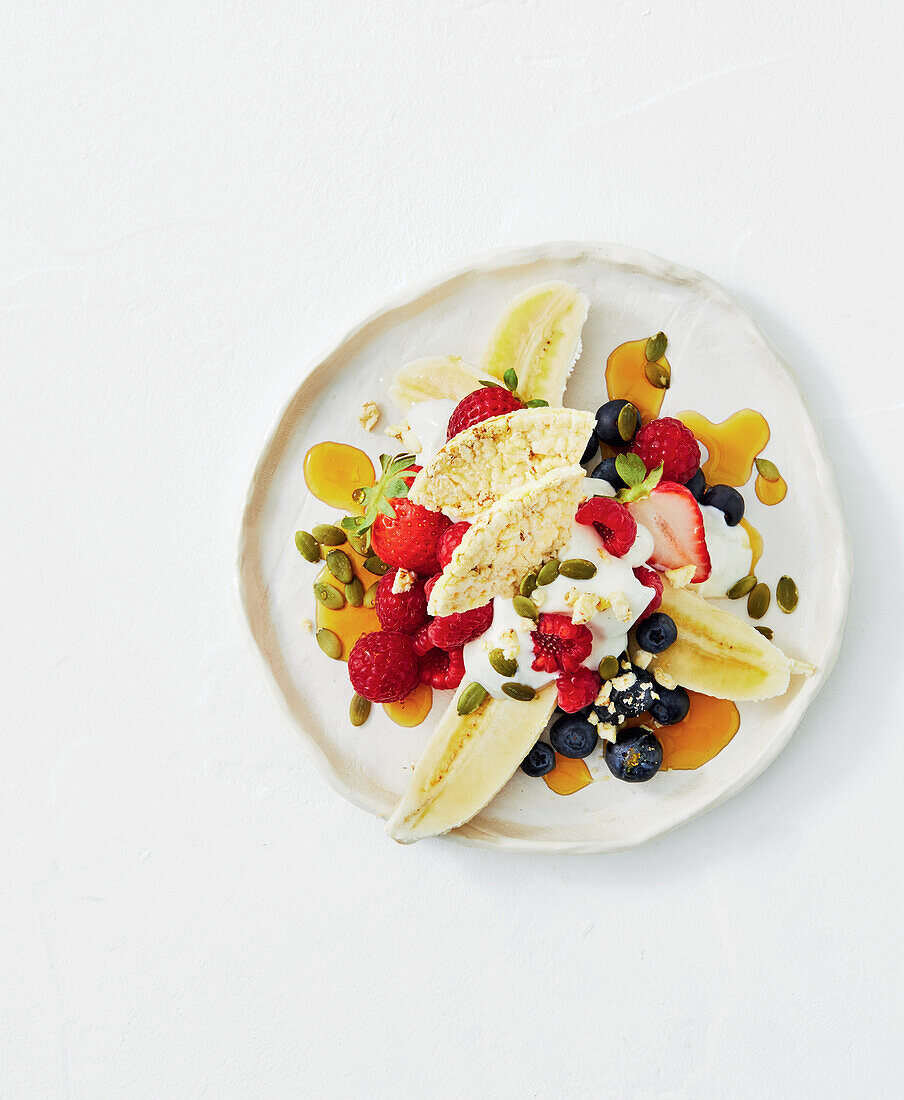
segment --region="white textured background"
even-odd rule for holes
[[[900,1091],[902,986],[901,480],[902,13],[882,0],[596,0],[333,0],[329,3],[111,3],[5,3],[0,11],[0,405],[2,689],[0,693],[0,1093],[4,1097],[737,1097],[879,1097]],[[852,529],[857,573],[846,645],[836,673],[778,763],[734,801],[649,848],[620,856],[568,858],[505,857],[435,842],[401,850],[315,775],[251,662],[231,591],[237,517],[250,471],[269,423],[313,355],[403,287],[497,246],[567,238],[624,241],[705,271],[739,296],[798,372],[834,457]]]

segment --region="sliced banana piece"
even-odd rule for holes
[[[531,702],[488,699],[473,713],[459,717],[456,707],[458,697],[467,685],[462,684],[417,763],[406,791],[387,823],[387,833],[399,843],[410,843],[429,836],[441,835],[469,820],[493,798],[515,772],[545,727],[556,704],[557,693],[555,683],[543,688]]]
[[[665,652],[653,656],[647,668],[650,673],[661,672],[685,688],[718,698],[740,701],[755,701],[782,695],[787,691],[791,674],[810,674],[813,667],[791,659],[750,625],[732,614],[714,606],[692,591],[673,587],[666,579],[661,609],[674,620],[678,633],[678,639]],[[633,639],[630,645],[632,661],[638,652]]]
[[[457,356],[420,358],[401,367],[396,373],[389,390],[390,399],[405,412],[420,401],[438,399],[451,399],[457,401],[479,387],[479,376],[477,371]]]
[[[569,541],[575,513],[583,495],[584,469],[576,465],[554,469],[541,477],[511,491],[478,517],[466,533],[431,592],[428,609],[432,615],[446,615],[479,607],[495,596],[513,596],[523,578],[545,560],[551,557]]]
[[[430,509],[447,512],[469,520],[514,489],[556,468],[577,465],[595,424],[594,414],[578,410],[561,408],[535,408],[521,410],[484,421],[458,434],[445,444],[431,462],[418,474],[410,490],[409,499]]]
[[[508,369],[513,369],[518,377],[518,394],[526,399],[542,399],[554,406],[560,406],[568,378],[581,352],[581,333],[588,314],[589,303],[587,297],[574,286],[565,282],[556,281],[533,286],[511,302],[497,324],[484,357],[483,366],[490,375],[501,380]]]

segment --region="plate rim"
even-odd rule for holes
[[[674,821],[658,825],[630,839],[577,841],[507,837],[485,832],[468,823],[440,838],[465,846],[511,852],[532,852],[552,854],[607,854],[632,849],[662,837],[718,807],[757,779],[788,745],[806,711],[830,676],[842,646],[849,607],[853,573],[851,542],[834,468],[804,391],[794,371],[745,306],[706,274],[640,249],[609,242],[550,241],[534,245],[494,249],[446,272],[403,289],[352,327],[304,366],[295,388],[276,413],[262,443],[242,504],[238,525],[238,550],[233,577],[233,594],[243,625],[243,636],[285,716],[299,736],[309,759],[337,793],[350,803],[383,820],[386,815],[341,779],[326,755],[292,709],[255,632],[247,572],[249,534],[256,501],[266,499],[261,476],[291,410],[320,373],[329,370],[332,362],[373,325],[404,309],[418,305],[425,296],[452,289],[455,281],[506,267],[524,266],[544,260],[576,261],[583,258],[692,287],[733,312],[770,353],[795,390],[806,413],[811,446],[821,460],[825,504],[834,514],[840,534],[834,584],[840,612],[832,646],[814,677],[814,687],[802,704],[797,698],[791,702],[795,710],[785,732],[771,739],[757,758],[729,786],[704,804]]]

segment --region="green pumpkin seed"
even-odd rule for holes
[[[350,606],[359,607],[363,605],[364,591],[363,585],[360,579],[354,578],[351,582],[345,585],[345,596]]]
[[[327,553],[326,558],[327,568],[334,578],[344,584],[350,583],[353,579],[354,575],[351,562],[347,555],[342,550],[332,550]]]
[[[513,607],[516,613],[521,617],[529,619],[535,622],[538,620],[539,612],[537,605],[530,599],[520,595],[516,595],[513,599]]]
[[[363,697],[355,693],[352,698],[349,708],[349,716],[352,725],[357,727],[363,725],[369,716],[371,709],[371,702]]]
[[[760,582],[751,590],[748,596],[747,605],[748,615],[754,619],[759,619],[763,617],[768,609],[771,601],[771,595],[769,587],[765,583]]]
[[[314,537],[307,531],[301,530],[296,532],[295,537],[295,544],[300,554],[309,562],[315,563],[321,560],[321,550],[320,546]]]
[[[364,563],[364,568],[369,572],[378,576],[384,576],[390,567],[376,555],[371,555]]]
[[[755,462],[758,473],[766,480],[770,482],[777,482],[781,476],[777,467],[774,463],[767,459],[761,458],[757,458]]]
[[[334,610],[338,610],[344,607],[346,600],[344,594],[325,581],[314,582],[313,589],[315,597],[321,604],[330,609]]]
[[[536,589],[538,581],[537,573],[531,573],[522,580],[519,589],[520,594],[525,597],[530,597]]]
[[[351,547],[359,554],[364,557],[368,556],[370,552],[370,530],[359,533],[351,532],[348,535],[348,541]]]
[[[314,537],[319,543],[332,546],[338,546],[343,544],[346,540],[346,533],[336,526],[331,524],[318,524],[311,530]]]
[[[598,669],[600,677],[604,680],[610,680],[619,675],[619,662],[617,657],[613,656],[606,656],[600,662]]]
[[[325,654],[332,659],[337,660],[341,660],[342,650],[342,644],[338,636],[331,631],[325,628],[319,628],[316,632],[315,636],[317,643]]]
[[[501,648],[495,648],[489,652],[488,658],[491,666],[499,675],[508,679],[514,676],[518,669],[517,660],[506,658]]]
[[[534,689],[526,685],[513,681],[502,685],[501,691],[507,696],[517,701],[531,701],[536,697],[536,693]]]
[[[792,613],[795,609],[798,603],[798,592],[797,587],[794,581],[790,576],[784,575],[779,580],[776,587],[776,601],[781,611],[786,614]]]
[[[671,372],[666,363],[648,362],[645,365],[644,372],[647,379],[655,388],[665,390],[669,389]]]
[[[486,698],[488,693],[479,683],[471,683],[460,695],[457,702],[457,713],[461,716],[465,716],[477,710]]]
[[[364,593],[363,600],[363,606],[370,609],[374,608],[377,588],[379,582],[375,581],[368,587]]]
[[[757,582],[756,577],[751,574],[737,581],[726,593],[727,597],[732,600],[739,599],[745,596],[756,586]]]
[[[513,368],[507,368],[503,375],[503,380],[507,388],[512,392],[516,391],[518,386],[518,378],[517,374]]]
[[[537,579],[539,586],[545,586],[551,583],[557,578],[559,571],[559,564],[558,560],[554,559],[547,562],[540,568]]]
[[[568,559],[560,563],[558,573],[563,576],[570,579],[578,579],[583,580],[590,579],[595,576],[597,572],[597,568],[591,561],[584,559]]]
[[[665,334],[661,331],[654,336],[648,339],[645,346],[645,357],[649,363],[655,362],[663,356],[667,348],[668,340]]]
[[[626,442],[632,440],[640,425],[640,417],[638,411],[634,405],[629,402],[623,406],[618,415],[617,420],[617,430],[621,438]]]
[[[756,626],[755,628],[762,636],[768,640],[772,641],[774,636],[772,629],[767,627],[761,626]]]

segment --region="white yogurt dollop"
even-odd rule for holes
[[[746,530],[740,525],[733,527],[727,525],[723,511],[711,506],[701,505],[707,548],[710,556],[712,568],[710,576],[706,581],[690,586],[701,596],[712,598],[724,597],[729,589],[739,580],[749,574],[752,560],[750,541]]]
[[[450,399],[435,399],[420,402],[412,406],[407,415],[407,425],[420,442],[420,449],[417,455],[418,465],[426,466],[431,461],[446,442],[446,434],[448,422],[457,403]]]

